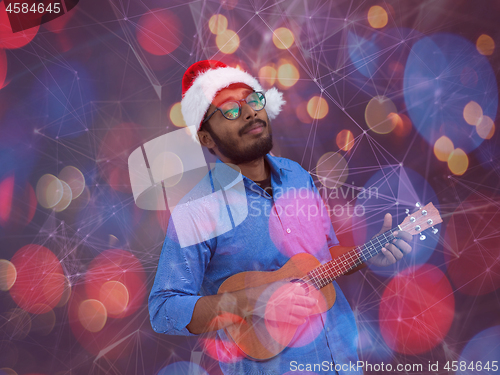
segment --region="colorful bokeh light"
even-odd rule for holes
[[[336,143],[339,148],[340,149],[344,151],[349,151],[354,145],[354,138],[352,132],[349,130],[344,129],[337,134],[336,139]]]
[[[82,302],[81,303],[78,309],[78,317],[82,326],[89,332],[100,332],[106,323],[107,317],[107,312],[105,307],[103,303],[97,300],[93,299],[89,299]]]
[[[495,49],[495,43],[493,39],[489,35],[483,34],[478,37],[478,38],[476,42],[476,47],[479,53],[483,55],[489,56],[492,55]]]
[[[216,40],[216,44],[220,51],[225,54],[232,54],[236,52],[240,44],[240,39],[237,33],[232,30],[228,29],[222,33],[217,35]]]
[[[307,106],[307,111],[310,117],[314,119],[323,119],[328,113],[329,109],[328,102],[322,97],[318,96],[314,96],[308,101]]]
[[[227,18],[223,15],[219,14],[215,14],[210,18],[208,23],[210,31],[214,34],[217,35],[221,34],[225,32],[228,26],[228,22]]]
[[[476,129],[477,133],[481,138],[486,139],[491,139],[493,136],[495,132],[495,125],[493,120],[488,116],[484,115],[476,126]]]
[[[279,66],[277,73],[278,82],[286,89],[295,85],[300,77],[298,69],[294,65],[290,63],[284,63]]]
[[[483,111],[480,105],[474,101],[470,101],[464,108],[463,115],[466,122],[471,125],[475,125],[479,124],[483,116]]]
[[[451,286],[444,273],[435,266],[425,264],[417,268],[408,268],[393,278],[386,287],[381,298],[379,314],[381,332],[387,345],[396,352],[411,355],[417,355],[428,351],[440,344],[448,332],[454,317],[455,300]]]
[[[68,184],[71,189],[72,200],[76,199],[81,195],[85,187],[85,178],[82,172],[77,168],[73,166],[65,166],[61,171],[58,176],[59,180]]]
[[[396,135],[400,137],[404,137],[411,133],[412,127],[412,123],[408,116],[404,114],[390,113],[389,112],[388,119],[390,119],[395,125],[395,126],[392,132]]]
[[[118,281],[108,281],[102,285],[99,294],[99,299],[105,307],[110,317],[118,316],[124,312],[128,305],[129,301],[129,294],[127,289],[124,284]]]
[[[442,136],[435,142],[434,149],[434,153],[437,159],[444,162],[447,162],[450,154],[453,152],[454,148],[453,142],[447,137],[446,136]]]
[[[380,6],[375,5],[377,6],[373,6],[369,9],[367,18],[369,23],[371,27],[378,29],[382,28],[386,26],[388,22],[388,15],[385,9]]]
[[[319,180],[322,185],[329,188],[333,188],[340,187],[345,182],[347,178],[349,173],[349,169],[346,161],[343,156],[339,153],[332,152],[328,152],[320,157],[316,165],[316,173]]]
[[[10,213],[12,212],[12,201],[14,193],[14,176],[8,177],[0,183],[0,223],[4,224],[8,221],[10,217]]]
[[[447,160],[449,169],[453,174],[458,176],[462,175],[466,172],[469,165],[469,159],[466,153],[460,148],[457,148],[451,152]]]
[[[272,87],[276,81],[277,76],[277,72],[275,68],[273,66],[267,65],[266,65],[259,70],[258,77],[260,82],[263,87],[267,89]]]
[[[15,266],[9,261],[4,259],[0,259],[0,291],[8,291],[12,287],[16,280],[17,276],[17,271]]]
[[[69,280],[65,275],[59,275],[62,280],[63,288],[64,288],[62,293],[61,298],[56,306],[57,307],[61,307],[65,305],[69,300],[71,296],[72,290],[71,282]]]
[[[370,100],[365,109],[365,119],[367,124],[372,131],[378,134],[386,134],[391,132],[395,128],[397,123],[395,122],[392,114],[397,113],[396,107],[390,98],[382,96],[376,96]]]
[[[178,102],[171,106],[171,108],[169,114],[170,119],[173,124],[178,127],[186,127],[186,124],[183,117],[181,110],[181,104],[182,103]]]
[[[61,265],[58,258],[47,248],[39,245],[31,244],[25,246],[18,250],[11,260],[17,271],[17,278],[10,290],[11,297],[18,305],[18,306],[31,313],[37,314],[46,313],[57,305],[63,295],[64,287],[62,276],[64,276]]]
[[[142,48],[151,54],[160,56],[170,54],[178,48],[182,41],[182,23],[174,13],[167,9],[153,9],[141,17],[138,22],[136,32],[138,41]]]
[[[51,174],[44,174],[38,181],[36,188],[36,195],[38,202],[42,207],[47,208],[52,208],[60,202],[63,197],[64,191],[62,184],[58,178]]]
[[[72,200],[72,190],[70,186],[65,182],[61,180],[59,180],[63,188],[63,192],[62,196],[60,200],[53,208],[56,212],[60,212],[64,210],[68,207]]]
[[[295,40],[294,36],[292,32],[292,31],[287,28],[283,27],[281,27],[274,30],[272,39],[274,44],[277,48],[282,50],[287,49],[289,49],[293,44]]]

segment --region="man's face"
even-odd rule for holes
[[[219,110],[210,118],[209,122],[204,124],[202,128],[198,133],[202,144],[213,149],[222,161],[237,164],[246,163],[264,156],[272,149],[272,133],[271,128],[265,108],[257,112],[246,103],[241,101],[241,114],[236,120],[227,120]],[[245,99],[253,90],[243,85],[232,85],[220,91],[213,101],[209,108],[207,113],[210,114],[219,106],[226,101]]]

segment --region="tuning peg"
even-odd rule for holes
[[[407,209],[405,209],[405,213],[409,216],[410,215],[410,211],[407,207]]]
[[[437,234],[438,233],[438,229],[433,227],[432,228],[432,232],[433,234]]]
[[[416,205],[416,207],[420,209],[421,207],[421,206],[420,202],[418,202],[414,205]]]
[[[420,240],[422,241],[426,239],[426,236],[423,234],[420,235]]]
[[[421,212],[423,216],[426,216],[428,212],[426,210],[422,210]]]

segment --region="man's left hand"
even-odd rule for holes
[[[401,259],[406,254],[410,253],[412,249],[409,243],[413,236],[408,232],[400,231],[396,231],[395,239],[390,243],[386,243],[382,249],[382,252],[368,260],[366,263],[377,266],[387,266],[392,264]],[[384,218],[382,229],[375,237],[391,229],[392,227],[392,215],[388,212]]]

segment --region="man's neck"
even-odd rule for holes
[[[269,176],[270,172],[270,168],[267,162],[263,156],[250,162],[246,163],[237,164],[242,174],[253,181],[260,181],[264,180]],[[222,160],[227,158],[221,158],[221,161],[226,162],[224,163],[233,164],[228,160]]]

